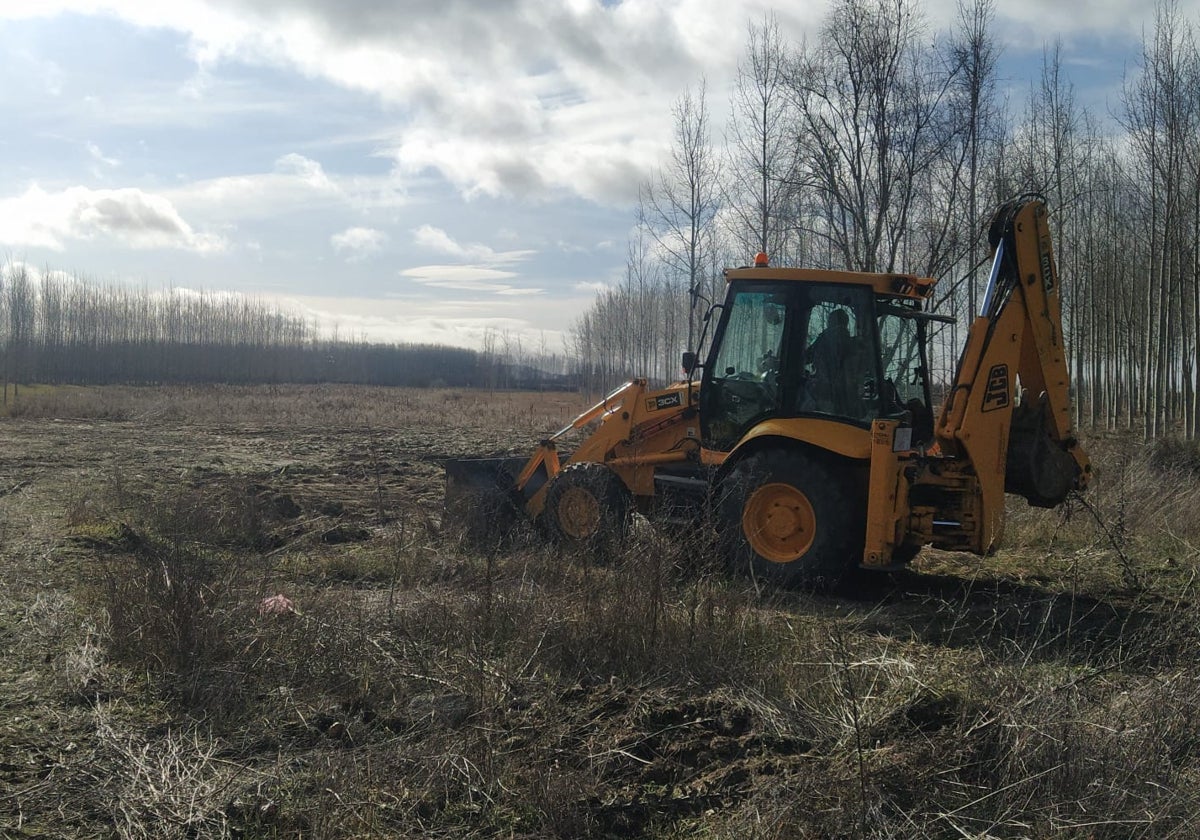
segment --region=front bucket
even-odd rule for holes
[[[516,480],[529,459],[519,457],[448,459],[444,464],[446,476],[443,530],[462,537],[479,547],[498,547],[503,544],[523,517],[520,500],[516,490]]]

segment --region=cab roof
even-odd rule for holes
[[[921,301],[929,297],[937,279],[908,274],[856,272],[803,268],[766,266],[725,269],[726,283],[743,280],[759,282],[781,282],[841,284],[870,286],[876,294]]]

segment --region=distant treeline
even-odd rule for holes
[[[314,339],[286,344],[234,343],[187,343],[156,340],[51,346],[31,344],[10,380],[60,384],[261,383],[305,383],[330,382],[427,387],[432,386],[470,387],[485,384],[487,377],[480,354],[472,350],[445,346],[414,344],[374,344]]]
[[[385,344],[327,339],[304,318],[278,308],[277,305],[236,294],[175,290],[152,291],[100,284],[48,272],[37,278],[24,265],[9,265],[0,273],[0,347],[3,351],[2,376],[7,383],[47,382],[47,384],[294,383],[337,382],[418,387],[562,388],[573,384],[569,378],[544,371],[530,360],[500,350],[492,341],[485,351],[430,344]],[[505,351],[520,346],[504,343]]]

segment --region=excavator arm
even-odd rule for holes
[[[1035,506],[1052,507],[1062,502],[1072,489],[1083,489],[1090,476],[1090,464],[1072,429],[1069,376],[1063,335],[1060,291],[1044,201],[1028,195],[999,208],[988,232],[994,255],[990,278],[981,311],[972,323],[953,384],[942,407],[935,434],[940,452],[967,465],[977,481],[978,515],[975,550],[990,551],[999,539],[1003,524],[1005,491],[1021,495]]]

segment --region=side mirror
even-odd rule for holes
[[[682,355],[682,368],[686,374],[691,375],[699,365],[697,357],[695,353],[691,351],[685,351]]]

